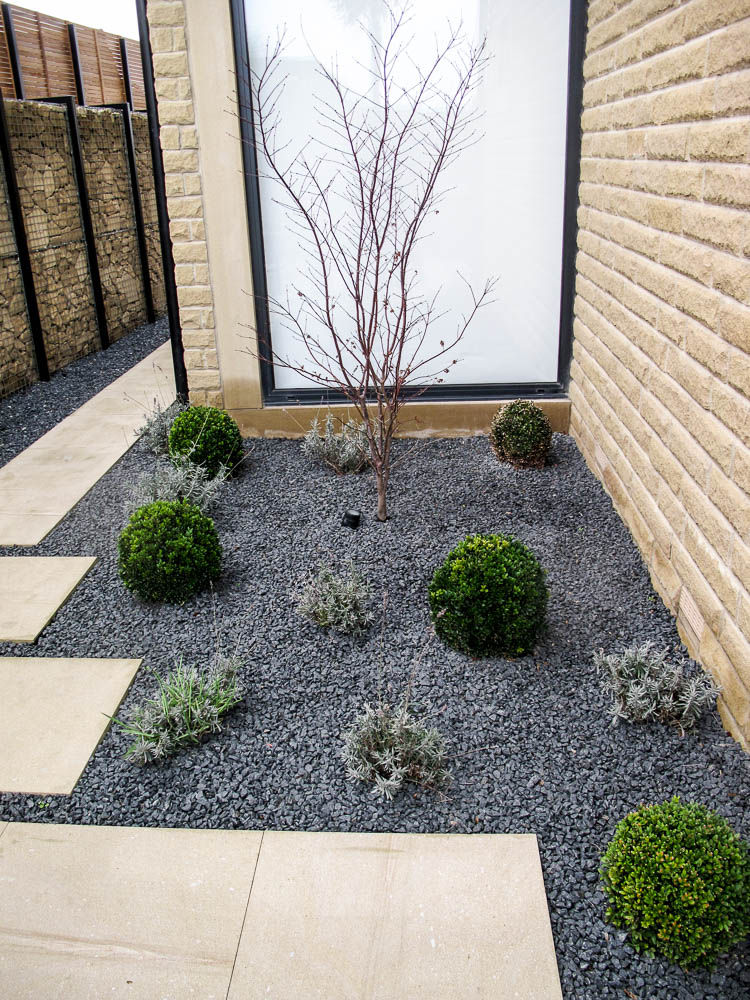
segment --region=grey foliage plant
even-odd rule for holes
[[[705,710],[713,706],[720,690],[709,676],[702,671],[690,677],[685,675],[682,663],[668,660],[669,651],[655,652],[651,641],[639,646],[632,646],[619,653],[607,655],[601,650],[594,654],[594,663],[601,678],[603,688],[612,696],[613,726],[620,718],[633,722],[654,720],[676,725],[683,731],[693,726]]]
[[[176,456],[168,463],[160,463],[152,472],[142,474],[132,486],[127,499],[127,508],[131,511],[156,501],[169,501],[186,500],[206,513],[213,509],[219,501],[222,490],[232,471],[221,465],[216,477],[211,477],[205,467],[192,463],[188,456]]]
[[[140,428],[139,433],[152,453],[158,457],[166,457],[169,453],[168,437],[171,426],[177,415],[187,408],[186,405],[177,400],[166,407],[161,406],[155,398],[151,410],[147,412],[144,425]]]
[[[316,415],[303,440],[302,450],[311,459],[322,462],[339,473],[359,473],[369,465],[369,444],[365,428],[362,423],[352,420],[337,423],[332,413],[329,411],[322,426]]]
[[[297,608],[300,615],[322,627],[327,627],[342,633],[357,634],[363,632],[369,628],[374,618],[370,605],[371,590],[366,580],[354,565],[350,564],[347,574],[339,575],[326,566],[306,585],[298,597]]]
[[[243,664],[239,657],[218,654],[206,670],[186,665],[181,656],[171,672],[164,677],[153,669],[158,688],[155,696],[136,706],[125,719],[112,719],[133,739],[124,756],[132,762],[141,765],[172,756],[185,747],[200,744],[208,735],[221,731],[221,718],[241,701],[242,694],[237,675]]]

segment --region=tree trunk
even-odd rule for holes
[[[376,479],[378,500],[377,519],[382,522],[387,521],[387,485],[385,477],[382,471],[376,472]]]

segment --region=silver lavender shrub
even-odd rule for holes
[[[156,501],[167,501],[186,500],[200,509],[203,513],[207,513],[215,507],[219,500],[222,489],[231,471],[222,465],[216,476],[212,478],[204,467],[193,463],[185,456],[176,456],[170,463],[159,463],[152,472],[142,474],[131,487],[127,499],[127,508],[129,512]]]
[[[372,623],[374,616],[370,607],[370,587],[365,579],[351,563],[347,575],[337,575],[331,568],[324,568],[306,585],[297,599],[297,608],[300,615],[322,627],[329,627],[339,632],[353,634],[364,632]]]
[[[333,414],[329,411],[326,416],[322,430],[318,417],[315,417],[302,442],[302,450],[308,457],[326,464],[338,473],[359,473],[369,465],[369,444],[364,425],[353,420],[336,423]]]
[[[601,650],[594,654],[594,664],[600,676],[603,687],[612,697],[613,726],[620,719],[636,722],[653,720],[676,725],[682,730],[690,729],[706,709],[713,707],[720,690],[709,676],[701,671],[686,677],[682,663],[669,661],[669,651],[655,652],[651,641],[639,646],[632,646],[619,653],[607,655]]]
[[[140,428],[139,433],[152,453],[158,457],[167,457],[169,452],[168,441],[169,433],[172,424],[177,415],[188,407],[178,400],[166,407],[160,406],[158,401],[154,400],[152,409],[147,412],[144,425]]]

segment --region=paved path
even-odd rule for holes
[[[87,827],[11,823],[0,829],[0,995],[6,1000],[102,1000],[187,1000],[506,1000],[562,1000],[535,836],[292,833]]]
[[[0,546],[29,546],[38,544],[133,444],[147,412],[153,408],[155,399],[163,409],[175,399],[175,391],[170,345],[168,341],[99,393],[0,469]]]

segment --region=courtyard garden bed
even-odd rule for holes
[[[127,520],[126,503],[133,481],[155,464],[143,441],[134,447],[42,544],[32,549],[1,549],[2,554],[95,555],[100,559],[34,646],[0,644],[0,655],[144,657],[121,714],[156,692],[151,667],[164,675],[182,655],[186,664],[208,664],[216,653],[216,632],[225,651],[245,659],[237,677],[245,696],[210,741],[155,764],[137,767],[124,758],[130,739],[119,727],[111,726],[70,797],[0,796],[0,819],[123,825],[366,831],[537,833],[564,995],[579,1000],[740,1000],[750,988],[747,941],[719,960],[716,970],[691,972],[632,951],[625,934],[607,924],[597,868],[619,820],[642,802],[664,801],[675,794],[718,810],[746,840],[750,835],[750,761],[710,711],[684,736],[675,726],[621,723],[614,727],[591,655],[649,641],[681,654],[674,622],[653,590],[637,548],[569,437],[554,435],[550,462],[541,470],[518,470],[498,463],[486,438],[397,443],[387,523],[374,520],[375,495],[370,474],[340,476],[306,458],[298,441],[254,441],[239,475],[227,481],[213,515],[224,552],[222,574],[210,590],[177,605],[144,603],[124,588],[117,570],[117,539]],[[546,572],[549,597],[546,632],[532,653],[513,660],[471,657],[441,644],[432,634],[427,593],[432,574],[456,545],[471,533],[510,533],[532,549]],[[348,780],[341,757],[342,735],[366,702],[377,700],[382,647],[383,694],[397,701],[416,662],[410,706],[446,737],[452,781],[444,793],[407,786],[391,803],[372,796],[370,786]],[[295,596],[321,567],[346,571],[352,563],[370,583],[375,623],[361,636],[324,630],[298,615]],[[342,514],[350,507],[364,512],[358,531],[341,526]]]

